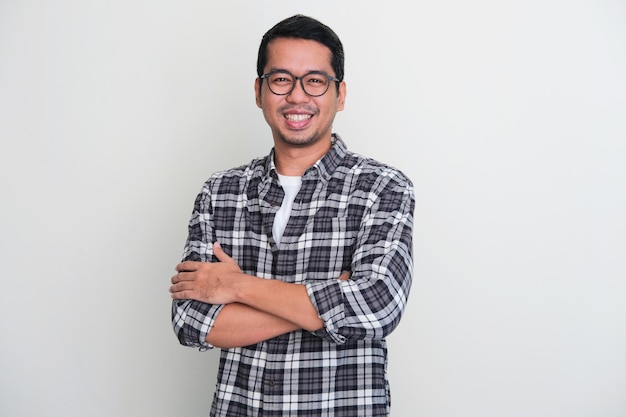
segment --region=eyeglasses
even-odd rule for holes
[[[311,71],[302,76],[298,77],[285,70],[275,70],[261,76],[260,79],[266,79],[269,88],[272,93],[276,95],[288,95],[293,91],[296,85],[296,81],[300,79],[300,84],[304,92],[308,95],[314,97],[318,97],[323,95],[328,91],[331,81],[340,82],[340,80],[321,71]]]

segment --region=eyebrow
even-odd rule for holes
[[[327,71],[319,69],[307,69],[302,75],[308,74],[313,72],[314,73],[320,73],[335,77],[337,77],[332,75],[331,74],[331,73]],[[272,72],[275,71],[280,71],[287,72],[295,76],[298,76],[291,71],[287,69],[278,67],[270,67],[266,73]]]

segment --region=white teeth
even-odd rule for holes
[[[303,121],[308,119],[312,117],[310,115],[302,114],[288,114],[284,116],[288,119],[288,120],[296,122]]]

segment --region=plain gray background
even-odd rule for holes
[[[170,326],[169,279],[181,255],[193,201],[204,180],[215,170],[242,164],[269,151],[273,142],[252,94],[257,48],[262,34],[278,20],[303,11],[335,28],[346,46],[347,102],[334,127],[351,149],[397,166],[414,179],[417,202],[415,222],[415,279],[405,318],[389,340],[393,417],[620,417],[626,415],[626,120],[626,7],[623,1],[589,0],[357,2],[233,1],[4,1],[0,1],[0,256],[3,288],[0,292],[0,416],[60,416],[207,416],[214,384],[218,351],[201,353],[178,345]]]

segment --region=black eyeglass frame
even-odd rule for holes
[[[280,96],[288,95],[294,91],[297,81],[300,80],[301,87],[305,94],[312,97],[318,97],[322,96],[327,93],[331,85],[331,81],[335,81],[338,87],[341,80],[322,71],[310,71],[305,74],[301,76],[295,76],[290,72],[286,70],[273,70],[269,72],[260,76],[259,79],[266,79],[272,75],[282,73],[287,75],[293,78],[292,87],[285,93],[277,93],[273,91],[271,87],[269,82],[267,83],[270,91],[274,94]],[[304,85],[303,79],[312,74],[321,75],[327,78],[329,82],[326,89],[323,93],[314,95],[309,93],[306,89]]]

